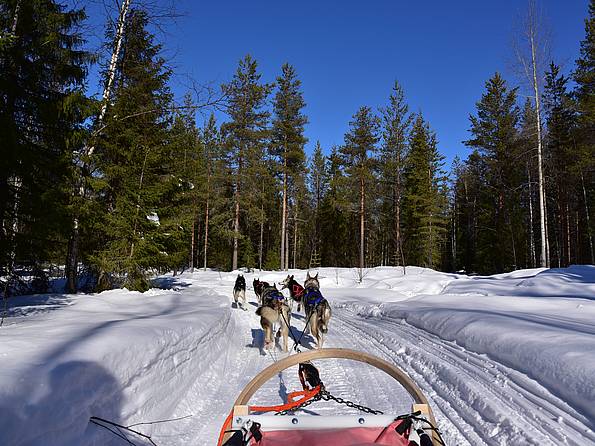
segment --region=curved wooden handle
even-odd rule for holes
[[[428,404],[427,399],[417,385],[398,367],[370,354],[349,349],[339,348],[328,348],[308,351],[289,356],[276,362],[263,370],[250,381],[244,388],[236,400],[234,406],[246,405],[255,392],[265,383],[280,372],[290,367],[303,362],[320,359],[331,358],[348,359],[369,364],[383,371],[392,377],[402,385],[413,398],[416,404]]]

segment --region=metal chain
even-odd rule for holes
[[[362,412],[378,415],[376,414],[383,414],[383,412],[379,410],[375,410],[370,408],[353,402],[339,397],[334,396],[324,389],[320,391],[321,399],[326,401],[333,400],[340,404],[343,404],[351,408],[354,408]]]
[[[362,412],[376,415],[383,414],[383,412],[379,410],[375,410],[370,408],[339,397],[337,397],[331,394],[326,390],[322,389],[316,396],[295,407],[294,408],[278,412],[274,415],[287,415],[287,414],[303,408],[311,404],[316,401],[322,400],[327,401],[332,400],[336,402],[358,410]]]
[[[322,391],[317,394],[311,399],[307,400],[299,405],[292,408],[275,413],[275,415],[286,415],[295,411],[299,409],[301,409],[311,404],[316,401],[320,401]]]

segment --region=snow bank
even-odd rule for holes
[[[87,422],[92,415],[119,423],[129,420],[150,420],[168,418],[180,400],[192,385],[196,374],[209,365],[209,349],[203,347],[226,329],[229,319],[228,300],[212,290],[196,286],[175,291],[152,290],[144,294],[122,290],[110,291],[95,295],[61,296],[35,296],[34,304],[16,310],[13,306],[26,301],[24,297],[12,303],[15,317],[7,319],[0,331],[0,414],[0,445],[94,445],[121,444],[122,440]],[[185,281],[181,287],[191,285],[191,281]]]
[[[236,391],[262,367],[267,357],[251,354],[260,332],[253,312],[233,311],[230,307],[231,288],[238,272],[224,273],[211,271],[160,278],[161,288],[143,294],[119,290],[90,295],[67,296],[56,294],[12,298],[9,315],[0,331],[0,445],[119,445],[122,440],[87,422],[94,415],[125,424],[169,418],[191,410],[202,414],[200,419],[192,419],[186,427],[214,425],[221,421]],[[537,269],[484,277],[445,274],[422,268],[377,268],[360,271],[352,268],[322,268],[310,272],[319,274],[322,290],[334,308],[354,316],[348,323],[357,323],[358,314],[387,328],[400,320],[490,358],[533,378],[590,420],[591,427],[595,421],[595,266],[575,266],[564,269]],[[287,272],[244,273],[250,291],[253,278],[277,283],[286,277]],[[176,427],[170,427],[167,445],[196,444],[196,437],[175,437]],[[390,351],[396,341],[388,330],[374,342]],[[307,271],[291,270],[298,282],[303,282]],[[213,401],[226,388],[225,401]],[[452,371],[436,375],[435,379],[446,379]],[[395,354],[405,355],[406,345]],[[448,414],[449,401],[441,411]],[[246,358],[258,362],[246,365]],[[145,426],[149,435],[154,427]],[[347,338],[342,346],[351,346]],[[493,434],[477,432],[487,437]]]
[[[376,297],[360,296],[355,300],[353,294],[342,293],[335,296],[340,305],[369,317],[401,318],[410,324],[478,353],[485,353],[492,358],[533,378],[581,412],[595,424],[595,318],[595,266],[573,266],[565,269],[545,269],[524,270],[506,274],[481,277],[454,276],[435,273],[426,275],[438,286],[444,285],[440,294],[429,295],[424,292],[408,299],[383,293],[380,304],[378,291],[374,290]],[[402,279],[413,282],[426,279],[419,276]],[[427,285],[413,286],[409,283],[409,290],[422,289]]]

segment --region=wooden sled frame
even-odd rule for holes
[[[260,372],[246,385],[234,403],[233,416],[248,416],[248,403],[251,397],[268,381],[282,371],[303,362],[321,359],[346,359],[366,363],[386,373],[402,385],[414,400],[412,411],[421,411],[435,427],[436,422],[426,397],[414,381],[397,366],[370,354],[349,349],[341,348],[322,348],[324,349],[311,350],[286,357],[274,363]],[[439,438],[434,431],[432,438],[434,446],[440,445]]]

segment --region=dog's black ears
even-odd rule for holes
[[[310,278],[309,271],[307,271],[307,275],[306,280]]]
[[[317,273],[316,276],[313,277],[317,279],[318,277],[318,275],[319,273]]]
[[[291,275],[290,278],[290,280],[293,280],[294,279],[294,275]]]

